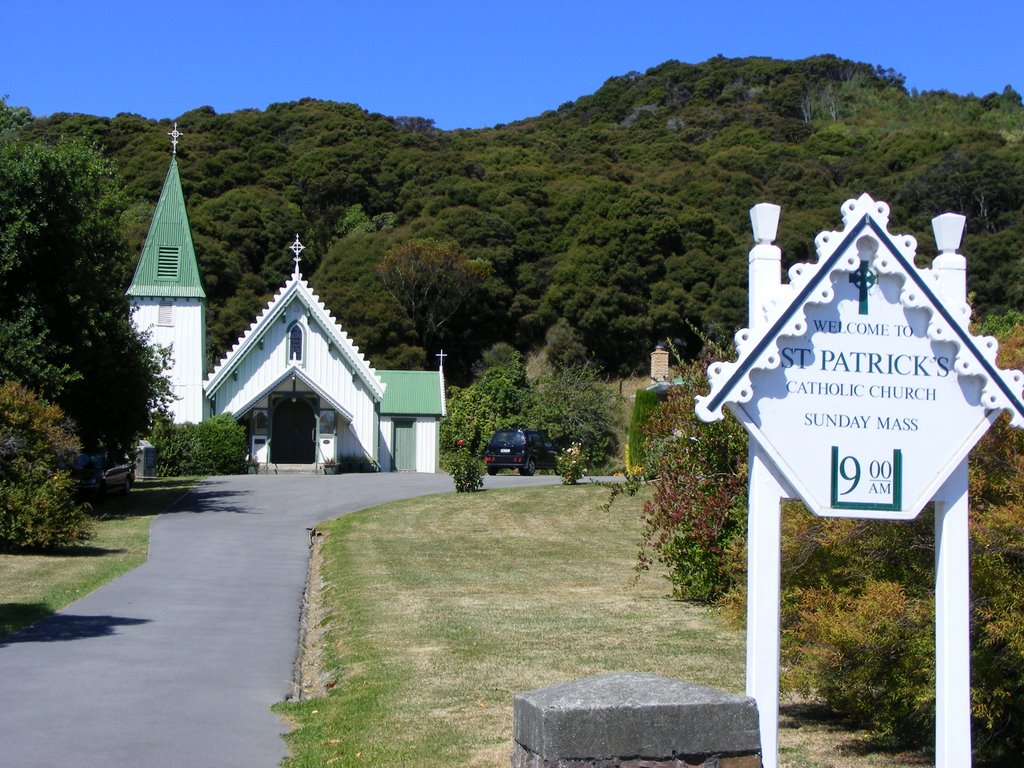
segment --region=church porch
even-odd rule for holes
[[[347,411],[298,377],[291,376],[256,401],[237,418],[247,428],[250,455],[262,472],[285,474],[322,472],[324,467],[335,467],[355,461],[371,460],[353,427],[352,419]]]

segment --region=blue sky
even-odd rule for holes
[[[715,55],[799,58],[824,52],[893,69],[906,76],[907,87],[983,95],[1010,85],[1024,93],[1024,0],[999,0],[969,4],[944,0],[879,3],[793,0],[561,2],[554,0],[327,1],[183,0],[161,3],[139,0],[0,0],[5,39],[0,47],[0,94],[40,116],[62,111],[106,115],[129,112],[152,118],[173,118],[206,104],[221,113],[307,97],[356,103],[374,113],[432,118],[440,128],[483,127],[533,116],[595,91],[609,77],[646,69],[671,58],[695,64]]]

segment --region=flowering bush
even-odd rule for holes
[[[482,488],[483,463],[479,456],[473,453],[463,440],[458,440],[456,450],[448,454],[447,469],[452,478],[457,492],[472,492]]]
[[[621,473],[628,477],[635,477],[643,479],[645,476],[645,471],[642,465],[635,463],[634,456],[628,443],[625,446],[625,472]]]
[[[556,461],[557,472],[561,476],[563,484],[568,485],[576,484],[586,473],[586,458],[580,443],[574,443],[559,454]]]
[[[668,567],[674,595],[678,598],[702,602],[717,600],[735,585],[738,573],[733,566],[738,547],[745,539],[747,499],[746,474],[747,443],[745,430],[731,415],[710,425],[698,421],[693,408],[694,397],[706,387],[706,360],[701,359],[682,366],[680,384],[671,390],[667,401],[650,413],[645,423],[646,436],[644,474],[654,478],[651,497],[644,505],[639,567],[644,570],[657,560]]]

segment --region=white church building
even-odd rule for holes
[[[205,369],[205,297],[195,253],[175,155],[172,159],[128,294],[136,327],[150,333],[151,343],[169,347],[172,359],[166,372],[175,398],[170,410],[175,422],[196,422],[226,412],[248,428],[250,455],[266,465],[319,465],[337,462],[375,463],[383,471],[439,472],[439,427],[445,412],[443,366],[437,371],[376,371],[302,276],[300,269],[302,246],[297,235],[291,247],[295,255],[293,273],[223,359],[209,373]],[[176,126],[171,138],[180,137]]]

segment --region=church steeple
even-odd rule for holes
[[[133,280],[127,292],[128,296],[139,297],[188,298],[205,299],[182,191],[176,157],[172,156],[170,165]]]
[[[176,158],[176,145],[181,134],[176,125],[171,135],[174,152],[132,283],[127,291],[132,307],[132,321],[139,330],[148,334],[151,343],[170,350],[171,358],[165,372],[174,396],[170,411],[175,422],[200,422],[205,416],[205,401],[202,385],[205,374],[205,294],[202,285],[183,195]]]

